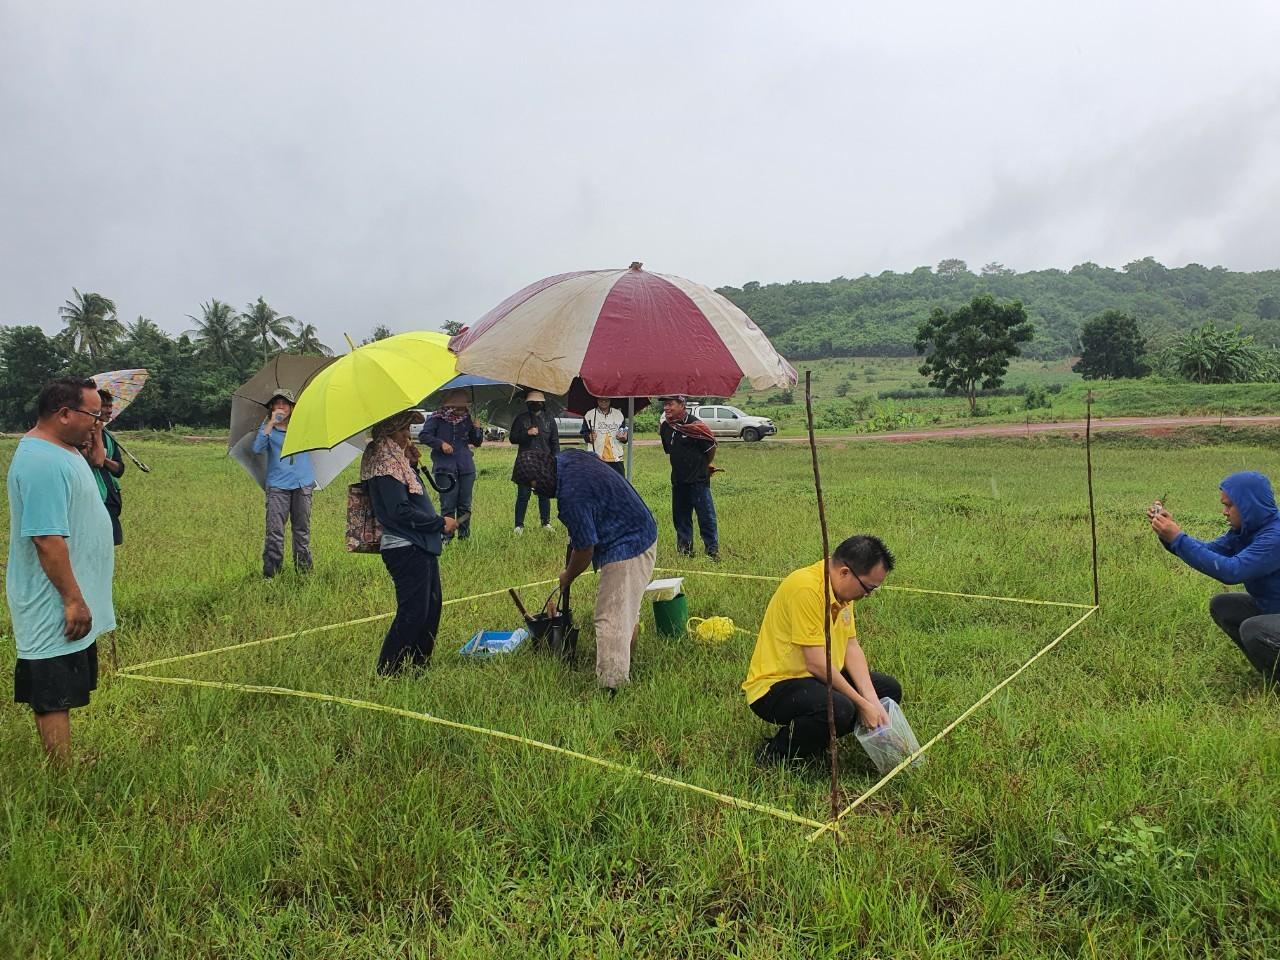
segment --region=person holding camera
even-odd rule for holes
[[[1149,522],[1164,548],[1192,568],[1223,583],[1244,585],[1244,592],[1225,592],[1214,595],[1209,602],[1210,617],[1233,641],[1253,667],[1267,680],[1275,682],[1280,658],[1280,516],[1269,479],[1261,473],[1249,471],[1228,475],[1220,485],[1220,501],[1230,530],[1212,541],[1201,541],[1186,534],[1159,500],[1147,510]]]
[[[281,454],[285,439],[289,418],[296,403],[296,396],[291,390],[280,389],[267,404],[268,414],[253,442],[252,451],[256,454],[267,453],[266,526],[263,556],[263,577],[270,580],[281,570],[284,554],[284,528],[287,520],[292,528],[292,546],[295,568],[300,572],[309,572],[313,563],[309,545],[312,496],[315,486],[315,478],[310,456],[305,452],[282,458]]]

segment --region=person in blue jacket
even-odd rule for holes
[[[418,472],[418,451],[410,442],[410,425],[421,421],[421,413],[406,411],[381,421],[372,428],[372,439],[365,449],[360,466],[360,480],[365,483],[372,510],[382,528],[380,555],[393,581],[398,609],[385,637],[377,663],[377,673],[387,675],[399,673],[408,665],[425,667],[432,654],[441,614],[442,596],[438,562],[442,547],[442,535],[454,533],[457,521],[437,514]]]
[[[1276,679],[1280,648],[1280,516],[1269,479],[1261,473],[1249,471],[1231,474],[1220,483],[1221,503],[1231,530],[1211,542],[1200,541],[1185,533],[1158,501],[1148,511],[1151,527],[1167,550],[1191,567],[1225,584],[1243,584],[1245,592],[1226,592],[1215,595],[1210,602],[1210,614],[1215,623],[1233,640],[1253,667],[1269,680]]]
[[[440,495],[441,513],[458,521],[457,538],[461,540],[469,537],[476,469],[472,449],[483,444],[483,432],[470,415],[470,398],[466,389],[455,389],[445,395],[439,408],[428,417],[419,436],[419,442],[430,448],[432,469]],[[443,539],[447,544],[454,535],[446,534]]]

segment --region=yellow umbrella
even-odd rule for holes
[[[284,456],[311,450],[331,448],[388,417],[417,405],[422,399],[456,375],[456,358],[447,348],[449,337],[442,333],[418,331],[401,334],[358,347],[320,371],[305,387],[291,416],[282,452]]]

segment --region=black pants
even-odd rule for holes
[[[1256,603],[1247,593],[1234,592],[1215,595],[1210,602],[1210,613],[1213,620],[1233,641],[1251,664],[1268,682],[1280,679],[1277,670],[1280,659],[1280,614],[1263,615]]]
[[[517,495],[515,507],[515,527],[523,528],[527,507],[534,490],[530,487],[517,485]],[[538,502],[539,516],[543,527],[550,523],[551,509],[551,498],[538,495]]]
[[[380,554],[394,582],[397,604],[397,611],[384,640],[377,666],[378,674],[393,674],[404,668],[406,659],[415,666],[423,666],[428,662],[433,650],[441,614],[442,598],[437,557],[414,545],[387,549]]]
[[[828,746],[828,730],[826,685],[814,677],[778,681],[761,697],[749,705],[760,719],[782,726],[766,747],[769,753],[790,759],[808,758],[822,753]],[[847,736],[853,729],[858,716],[854,701],[836,689],[833,694],[835,724],[838,737]],[[870,677],[878,698],[887,697],[901,704],[903,688],[894,677],[870,670]],[[853,681],[847,670],[841,672],[852,686]]]

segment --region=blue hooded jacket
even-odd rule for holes
[[[1261,473],[1249,471],[1231,474],[1219,486],[1241,513],[1240,531],[1231,530],[1211,542],[1200,541],[1183,532],[1165,547],[1194,569],[1227,584],[1242,584],[1264,614],[1280,613],[1280,516],[1269,479]]]

